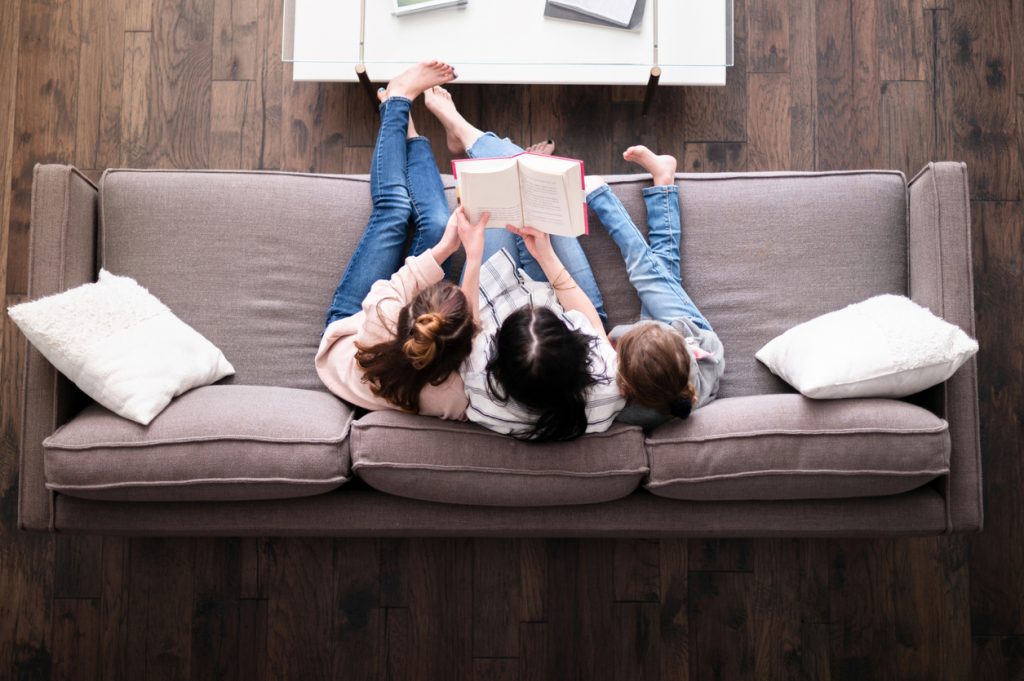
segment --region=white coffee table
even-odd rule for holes
[[[648,85],[648,101],[654,85],[725,85],[727,67],[732,65],[733,31],[732,0],[648,0],[641,27],[631,31],[543,17],[545,0],[471,0],[462,8],[448,8],[394,17],[391,0],[285,0],[283,60],[292,62],[295,81],[386,81],[423,58],[439,58],[456,66],[461,83],[519,83]]]

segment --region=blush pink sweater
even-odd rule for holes
[[[348,318],[337,320],[327,327],[315,358],[315,365],[320,378],[330,391],[350,403],[369,410],[401,409],[382,398],[374,395],[369,384],[363,381],[363,372],[355,360],[357,341],[365,347],[392,338],[400,311],[420,290],[441,280],[445,274],[429,251],[415,257],[409,257],[404,265],[388,280],[378,280],[362,303],[362,311]],[[420,414],[436,416],[446,419],[465,420],[468,403],[460,373],[456,371],[438,386],[427,385],[420,393]]]

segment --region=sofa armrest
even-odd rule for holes
[[[33,299],[54,294],[96,279],[97,188],[89,179],[70,166],[36,164],[32,185],[28,297]],[[23,410],[21,431],[18,524],[25,530],[53,530],[53,497],[45,485],[42,441],[80,410],[88,399],[34,348],[29,346],[24,356],[22,390]]]
[[[966,167],[964,163],[944,162],[929,164],[909,182],[909,285],[911,298],[946,320],[960,327],[971,336],[975,337],[970,210]],[[942,416],[948,421],[951,440],[950,472],[946,492],[950,531],[974,531],[982,529],[983,517],[976,358],[971,358],[941,388],[938,401]]]

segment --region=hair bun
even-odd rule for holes
[[[692,403],[689,399],[681,398],[672,401],[668,403],[669,412],[674,416],[681,419],[687,419],[692,410]]]
[[[430,364],[437,355],[436,335],[440,332],[446,321],[444,316],[436,312],[428,312],[418,316],[410,329],[410,337],[403,343],[403,351],[410,361],[415,370],[421,370]]]

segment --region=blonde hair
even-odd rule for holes
[[[665,324],[651,323],[636,326],[625,333],[617,342],[618,368],[616,380],[623,396],[635,402],[663,413],[676,415],[685,418],[696,401],[696,394],[690,382],[691,356],[683,336]]]
[[[403,344],[402,349],[414,369],[421,370],[432,362],[437,353],[437,335],[445,325],[446,319],[443,315],[437,312],[428,312],[417,317],[412,326],[409,337]]]

